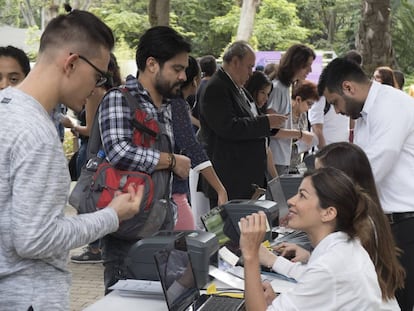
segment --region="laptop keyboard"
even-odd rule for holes
[[[206,302],[199,310],[206,311],[234,311],[239,310],[243,300],[241,299],[231,297],[221,296],[211,296]]]

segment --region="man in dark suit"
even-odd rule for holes
[[[252,183],[265,188],[266,152],[266,137],[276,134],[271,130],[279,127],[287,117],[275,114],[259,115],[253,100],[243,86],[251,75],[255,62],[255,54],[252,48],[245,41],[236,41],[228,47],[223,57],[223,65],[213,76],[207,84],[200,98],[201,110],[200,118],[201,126],[201,138],[206,145],[207,152],[220,179],[227,190],[229,199],[250,199],[254,192]],[[213,206],[216,201],[216,192],[207,187],[206,192]]]

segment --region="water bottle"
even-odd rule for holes
[[[96,156],[90,159],[89,160],[86,165],[86,169],[89,171],[93,171],[93,172],[97,171],[98,167],[103,161],[105,157],[105,153],[103,150],[99,150]]]

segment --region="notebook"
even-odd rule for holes
[[[175,249],[167,249],[159,251],[154,254],[155,261],[160,280],[169,311],[183,311],[192,306],[194,310],[210,311],[225,310],[233,311],[244,310],[244,299],[230,297],[210,295],[201,295],[197,286],[189,255],[187,251],[173,248]]]

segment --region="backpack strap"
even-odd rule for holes
[[[132,112],[132,117],[131,122],[133,126],[134,127],[139,131],[147,134],[155,138],[156,138],[158,134],[156,132],[149,128],[144,124],[140,122],[134,117],[134,113],[136,109],[143,109],[141,103],[129,92],[127,88],[123,87],[124,88],[120,88],[120,89],[130,108]]]
[[[330,103],[326,101],[325,106],[323,112],[324,110],[324,115],[326,115],[330,108],[331,104]]]
[[[158,134],[154,131],[146,126],[142,123],[135,119],[134,114],[136,109],[143,109],[142,106],[136,98],[130,93],[126,87],[117,87],[109,90],[108,92],[112,90],[119,90],[122,94],[126,101],[131,111],[131,123],[134,128],[141,132],[147,133],[151,136],[156,138]],[[102,147],[102,143],[100,131],[99,126],[99,105],[97,111],[94,118],[88,142],[87,151],[87,159],[89,159],[96,155]]]

